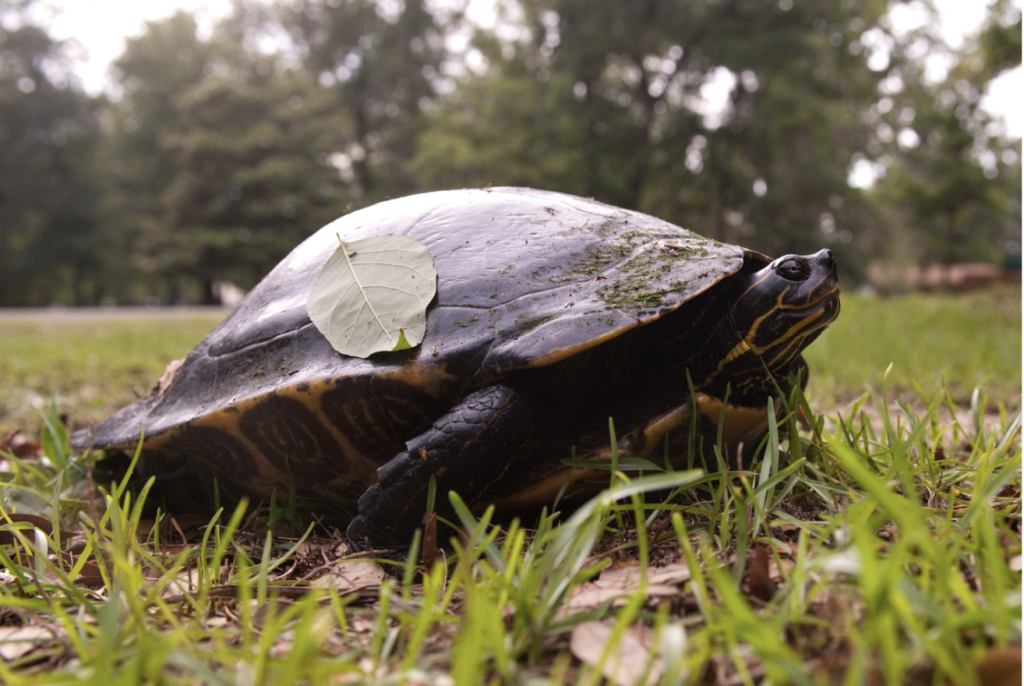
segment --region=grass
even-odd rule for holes
[[[904,683],[977,683],[977,666],[1010,659],[1021,638],[1019,412],[989,433],[938,419],[949,396],[938,394],[921,417],[907,411],[888,418],[881,433],[855,418],[832,425],[818,417],[808,432],[786,411],[763,460],[746,471],[610,474],[610,488],[566,518],[543,517],[535,530],[495,527],[459,508],[464,533],[452,556],[428,568],[415,566],[416,549],[394,577],[358,581],[370,562],[337,557],[338,540],[324,533],[292,539],[272,536],[242,509],[220,512],[187,543],[143,514],[147,486],[137,493],[116,482],[98,486],[96,499],[77,497],[90,472],[81,458],[69,458],[60,428],[49,436],[46,461],[7,459],[7,491],[28,491],[38,498],[38,519],[16,516],[7,502],[1,534],[0,682],[11,685],[57,683],[454,683],[458,684],[601,683],[605,675],[648,674],[648,683]]]
[[[808,394],[822,407],[833,401],[845,402],[875,386],[891,363],[894,368],[890,389],[894,396],[915,397],[921,388],[928,396],[946,389],[958,403],[967,404],[975,388],[983,387],[993,403],[1016,407],[1021,403],[1021,292],[1018,287],[956,295],[913,295],[889,299],[843,295],[841,315],[804,354],[812,371]]]
[[[181,310],[133,311],[131,315],[119,315],[112,311],[86,316],[59,310],[40,316],[31,316],[8,311],[0,317],[0,436],[17,429],[35,435],[43,427],[39,416],[52,399],[74,424],[82,425],[97,422],[122,406],[149,392],[169,361],[182,357],[226,315],[223,309],[204,310]]]
[[[1000,668],[1021,669],[1021,434],[1019,405],[1020,326],[1010,369],[967,361],[971,373],[995,381],[1019,372],[993,402],[981,395],[912,388],[933,383],[925,366],[868,375],[885,310],[906,301],[846,301],[840,321],[871,332],[859,343],[822,337],[817,388],[843,403],[822,414],[797,393],[779,413],[762,458],[742,471],[711,465],[709,472],[608,472],[609,489],[574,512],[496,528],[486,512],[478,521],[462,506],[454,552],[429,566],[416,565],[417,549],[388,576],[371,560],[344,557],[341,536],[314,526],[292,537],[266,527],[275,511],[223,510],[189,532],[187,523],[143,507],[150,484],[129,488],[136,465],[94,464],[70,452],[55,412],[45,423],[38,454],[0,461],[0,568],[0,683],[209,684],[386,684],[987,683]],[[851,375],[832,360],[840,344],[863,366]],[[965,328],[962,321],[939,323],[937,338]],[[927,351],[917,364],[943,368],[940,353]],[[975,378],[946,375],[952,389]],[[894,345],[878,355],[907,354]],[[919,314],[927,299],[906,310]]]

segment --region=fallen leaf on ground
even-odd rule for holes
[[[770,557],[766,546],[757,545],[748,561],[748,587],[751,595],[765,602],[770,601],[775,591],[775,586],[770,574],[769,565]]]
[[[611,600],[613,606],[621,606],[626,604],[629,596],[637,591],[638,587],[632,589],[612,588],[604,588],[589,582],[578,588],[577,592],[570,598],[568,605],[564,606],[565,612],[563,616],[568,616],[592,610]],[[673,597],[679,595],[679,590],[673,586],[659,585],[649,585],[645,591],[646,597]]]
[[[321,588],[334,588],[340,591],[346,591],[379,585],[386,577],[386,573],[380,565],[373,561],[356,559],[337,563],[332,565],[327,573],[312,581],[311,586]]]
[[[150,583],[155,584],[164,584],[160,594],[163,600],[171,600],[183,595],[190,594],[196,590],[203,582],[202,578],[202,574],[197,568],[188,568],[190,569],[180,570],[172,577],[165,576],[157,578]]]
[[[647,567],[646,574],[648,584],[676,584],[690,579],[690,572],[685,563],[677,563],[659,567]],[[625,567],[620,566],[603,570],[597,581],[608,586],[619,584],[624,586],[639,587],[641,578],[641,568],[637,565]]]
[[[653,640],[653,632],[643,625],[630,626],[624,630],[617,645],[611,647],[601,669],[604,677],[620,686],[633,686],[643,680],[647,683],[658,683],[664,669],[662,660],[651,654],[650,644]],[[614,631],[615,621],[610,619],[601,622],[593,621],[580,623],[572,631],[570,642],[570,651],[578,660],[595,667],[599,665]]]
[[[983,686],[1008,686],[1021,684],[1022,664],[1022,651],[1020,646],[1008,646],[1003,648],[990,650],[976,665],[975,669],[979,683]]]
[[[23,524],[28,524],[33,528],[38,529],[48,535],[52,535],[52,524],[50,519],[38,515],[23,513],[6,513],[0,519],[0,525]],[[0,531],[0,544],[12,544],[18,541],[17,536],[10,530]],[[73,536],[73,531],[60,530],[61,539],[67,539]],[[30,536],[31,528],[22,528],[21,532],[23,536]]]
[[[43,453],[39,442],[34,441],[20,433],[16,432],[0,438],[0,452],[5,452],[21,459],[35,458],[42,457]]]
[[[46,640],[56,638],[55,632],[50,629],[34,625],[27,626],[0,627],[0,657],[7,661],[11,661],[19,659],[38,647]]]
[[[611,599],[613,606],[625,605],[628,597],[638,592],[641,587],[641,568],[637,565],[624,566],[616,565],[605,568],[595,580],[578,586],[560,614],[564,617],[594,609]],[[673,597],[679,595],[680,591],[676,584],[690,579],[690,573],[685,564],[678,563],[662,567],[647,568],[647,585],[644,592],[647,597]]]

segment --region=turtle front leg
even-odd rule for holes
[[[436,514],[448,518],[455,516],[446,494],[455,490],[468,505],[474,503],[504,474],[519,449],[526,445],[534,423],[529,403],[516,391],[501,384],[473,392],[433,424],[432,428],[407,443],[407,450],[399,454],[378,470],[378,483],[368,489],[358,502],[358,513],[347,529],[351,550],[363,550],[368,543],[373,549],[402,550],[407,548],[426,511],[427,492],[431,475],[437,478]]]

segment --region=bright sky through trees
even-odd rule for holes
[[[90,92],[98,92],[109,82],[105,77],[108,66],[123,50],[125,37],[139,35],[143,30],[144,22],[167,17],[179,8],[195,14],[201,26],[228,13],[230,6],[229,0],[148,0],[142,3],[135,0],[93,0],[87,3],[76,0],[51,0],[60,13],[52,22],[53,35],[58,38],[75,38],[84,48],[78,74]],[[1015,137],[1021,137],[1024,132],[1024,69],[1018,67],[994,80],[983,104],[990,112],[1002,115],[1007,122],[1008,132]],[[942,35],[954,47],[961,45],[965,35],[976,30],[984,20],[986,3],[957,0],[934,0],[942,15]],[[912,4],[898,7],[893,19],[897,26],[912,26],[922,21],[923,13]],[[487,16],[486,10],[478,10],[472,14],[478,18]],[[474,0],[474,4],[485,5],[492,0]],[[718,88],[725,96],[729,91]]]

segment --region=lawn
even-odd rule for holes
[[[343,537],[282,508],[227,508],[203,519],[182,512],[173,520],[144,506],[150,483],[133,477],[140,465],[119,460],[90,464],[71,454],[55,414],[46,422],[38,445],[26,444],[0,462],[4,498],[0,542],[0,683],[208,684],[432,684],[995,683],[1000,673],[1019,682],[1021,630],[1020,290],[977,295],[844,300],[841,318],[806,353],[813,371],[806,397],[796,393],[779,412],[762,459],[740,471],[712,463],[706,472],[608,471],[608,490],[575,511],[499,528],[460,509],[461,536],[448,554],[423,566],[417,550],[385,571],[371,560],[345,557]],[[0,419],[33,435],[45,423],[28,406],[50,394],[73,424],[90,421],[147,389],[169,359],[179,357],[206,332],[215,316],[193,320],[44,324],[6,321],[0,349]]]
[[[994,404],[1002,403],[1009,407],[1019,407],[1021,392],[1021,289],[1008,288],[953,296],[916,295],[887,299],[871,297],[843,296],[840,318],[804,353],[812,372],[808,394],[822,409],[837,401],[841,403],[870,389],[878,390],[880,380],[889,365],[893,365],[889,388],[898,396],[912,396],[919,388],[929,396],[945,387],[957,403],[968,404],[975,388],[981,388]]]
[[[99,421],[120,407],[149,392],[169,361],[182,357],[227,315],[225,309],[131,310],[58,310],[26,313],[10,309],[0,314],[0,435],[19,429],[31,434],[42,429],[41,414],[52,400],[73,425],[79,426]]]

